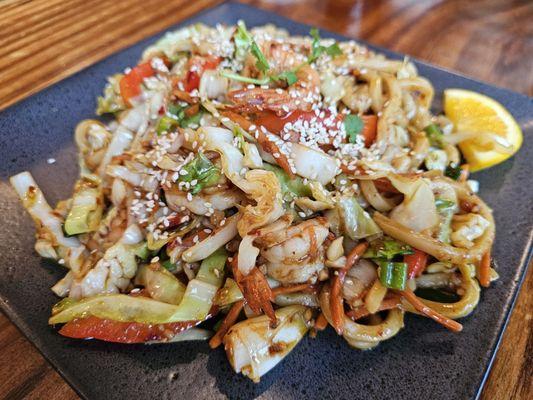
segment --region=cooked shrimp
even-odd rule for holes
[[[324,268],[323,251],[322,245],[329,233],[328,222],[323,218],[315,218],[291,227],[286,230],[280,230],[272,232],[257,240],[262,245],[261,254],[267,261],[267,275],[279,281],[283,284],[290,284],[316,281],[319,273]]]
[[[318,72],[308,65],[305,65],[297,69],[296,75],[298,80],[286,90],[279,88],[267,88],[257,87],[250,89],[242,89],[229,92],[227,95],[228,100],[232,103],[231,109],[236,112],[250,113],[264,111],[272,111],[279,115],[283,115],[295,110],[311,111],[312,105],[320,100],[320,78]]]

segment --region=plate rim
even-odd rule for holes
[[[310,27],[307,23],[294,20],[284,15],[252,5],[232,0],[224,0],[189,15],[172,23],[171,25],[106,56],[95,62],[12,104],[0,111],[0,116],[35,97],[68,80],[76,78],[80,73],[122,53],[136,46],[141,42],[156,38],[175,29],[177,25],[186,25],[191,19],[198,18],[217,9],[226,7],[247,9],[251,11],[273,15],[284,20],[288,24]],[[495,335],[496,339],[491,347],[487,349],[490,354],[482,372],[481,379],[476,381],[475,392],[473,399],[478,400],[480,397],[491,370],[513,310],[533,259],[533,227],[531,227],[528,238],[517,268],[519,270],[518,279],[510,289],[506,306],[502,311],[502,319],[498,330]],[[32,329],[10,305],[9,300],[0,293],[0,308],[7,318],[40,354],[46,361],[66,382],[76,393],[80,398],[90,400],[87,394],[81,390],[82,385],[71,371],[55,363],[41,348],[40,338],[32,333]],[[319,28],[329,36],[341,37],[347,40],[354,40],[376,52],[380,52],[400,58],[407,57],[419,64],[445,73],[452,76],[461,78],[477,84],[496,89],[501,92],[521,97],[525,101],[533,102],[533,97],[490,83],[483,81],[452,69],[428,62],[407,54],[398,52],[365,40]]]

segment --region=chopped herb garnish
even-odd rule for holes
[[[179,126],[180,127],[184,128],[188,127],[193,124],[199,124],[202,115],[201,111],[191,116],[186,115],[187,106],[181,106],[174,104],[168,106],[166,114],[160,119],[156,128],[157,135],[161,135],[165,132],[170,132]]]
[[[258,85],[264,85],[269,83],[270,81],[270,77],[266,77],[261,79],[257,79],[243,76],[238,74],[225,71],[224,71],[220,73],[220,75],[233,80]]]
[[[245,24],[242,20],[238,22],[237,27],[237,31],[234,37],[235,43],[237,47],[238,51],[245,51],[249,50],[254,56],[256,59],[256,66],[260,71],[264,73],[270,69],[268,61],[257,44],[253,38],[247,30]]]
[[[349,143],[356,143],[356,138],[358,134],[362,131],[364,124],[361,118],[356,115],[350,114],[345,117],[344,121],[344,125]]]
[[[395,257],[403,255],[414,254],[414,253],[411,247],[389,238],[385,238],[384,240],[375,240],[370,243],[370,246],[364,254],[363,257],[366,258],[370,258],[379,260],[390,261],[394,259]]]
[[[446,167],[445,172],[445,176],[446,176],[454,180],[458,180],[460,178],[462,170],[460,166],[456,166],[450,165]]]
[[[298,79],[295,72],[293,71],[286,71],[271,77],[271,79],[276,80],[282,80],[286,82],[288,86],[290,86],[295,83],[296,83]]]
[[[287,84],[289,86],[295,83],[298,79],[294,71],[289,71],[283,72],[277,75],[268,76],[260,79],[252,78],[243,76],[232,72],[222,71],[221,76],[237,81],[259,85],[265,85],[273,81],[285,81]]]
[[[444,135],[439,127],[435,124],[430,124],[424,128],[424,130],[431,145],[435,147],[444,148],[446,144],[445,140],[444,139]]]
[[[331,45],[326,47],[321,45],[320,42],[321,39],[319,34],[319,30],[316,28],[311,28],[310,34],[313,38],[311,54],[308,58],[308,64],[313,62],[320,57],[321,54],[325,53],[333,57],[343,54],[340,48],[337,43]]]

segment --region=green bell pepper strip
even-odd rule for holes
[[[443,148],[447,145],[444,139],[444,135],[439,127],[435,124],[430,124],[424,128],[424,130],[431,145],[439,148]]]
[[[400,290],[404,290],[406,285],[407,279],[407,275],[408,267],[406,263],[400,262],[380,261],[378,260],[380,281],[384,286],[388,288]]]

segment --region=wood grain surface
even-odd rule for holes
[[[369,0],[365,1],[321,0],[250,0],[246,2],[280,13],[294,19],[395,50],[497,85],[533,96],[533,2],[513,0],[448,1],[426,0]],[[218,2],[214,0],[0,0],[0,110],[5,107],[105,57]],[[532,321],[533,299],[533,272],[530,268],[481,398],[485,400],[513,399],[522,400],[533,398],[533,336]],[[0,399],[78,399],[76,394],[5,317],[0,313]]]

